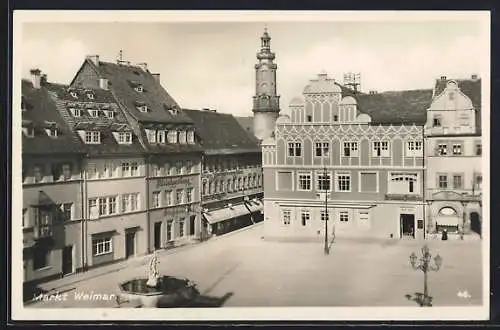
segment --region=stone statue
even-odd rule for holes
[[[157,268],[158,261],[157,257],[156,252],[154,252],[149,264],[148,273],[148,280],[146,285],[150,287],[157,287],[159,278],[159,274]]]

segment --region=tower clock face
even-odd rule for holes
[[[261,91],[264,92],[268,92],[268,84],[264,82],[265,83],[261,83]]]

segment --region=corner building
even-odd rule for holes
[[[264,177],[264,212],[265,238],[270,239],[324,239],[325,221],[328,221],[328,235],[397,238],[424,238],[424,226],[425,218],[423,198],[424,189],[423,126],[426,120],[426,111],[432,97],[432,90],[416,90],[365,94],[348,89],[322,73],[304,88],[303,98],[294,98],[290,104],[290,116],[280,116],[277,120],[274,137],[265,139],[262,143],[262,150]]]

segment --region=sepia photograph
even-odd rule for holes
[[[489,223],[490,12],[385,12],[161,11],[15,11],[13,24],[12,189],[12,319],[19,320],[486,320],[489,314]]]

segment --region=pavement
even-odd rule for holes
[[[337,237],[328,255],[323,254],[323,242],[279,242],[262,240],[263,228],[261,223],[198,244],[171,250],[161,251],[157,254],[159,262],[158,269],[161,274],[188,278],[197,283],[202,296],[218,305],[234,307],[353,306],[415,306],[415,302],[408,300],[405,295],[423,291],[423,273],[412,269],[409,264],[409,256],[413,251],[418,255],[423,244],[427,243],[432,253],[439,253],[443,259],[443,265],[439,271],[430,273],[428,283],[434,306],[479,306],[482,302],[482,274],[481,241],[468,240],[430,241],[349,238]],[[146,276],[146,266],[149,256],[138,259],[96,269],[91,272],[72,276],[44,284],[43,289],[52,289],[52,293],[66,293],[66,299],[57,301],[39,301],[25,306],[30,308],[93,307],[117,307],[114,299],[83,299],[84,294],[114,295],[118,293],[118,283],[137,276]]]

